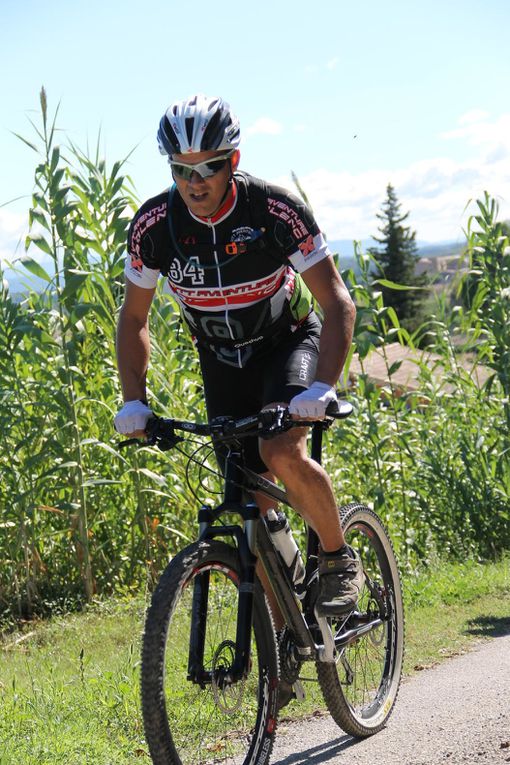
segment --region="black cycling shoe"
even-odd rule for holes
[[[319,556],[319,590],[315,606],[316,611],[319,617],[341,616],[347,614],[354,609],[365,581],[365,577],[360,557],[354,549],[346,545],[346,551],[340,554],[330,555],[323,553]]]

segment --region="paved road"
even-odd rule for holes
[[[368,739],[357,741],[346,735],[326,716],[295,723],[281,722],[271,760],[271,765],[380,765],[464,765],[475,763],[482,765],[501,765],[510,761],[510,634],[478,644],[473,651],[449,660],[437,667],[420,672],[402,684],[395,709],[386,729]]]

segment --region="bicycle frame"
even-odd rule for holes
[[[188,666],[188,679],[202,686],[212,682],[232,683],[246,677],[250,669],[250,635],[252,626],[256,562],[260,559],[286,624],[290,628],[294,645],[300,660],[318,660],[322,662],[335,662],[337,651],[356,640],[359,636],[379,626],[389,617],[383,610],[384,602],[374,584],[367,578],[366,582],[374,600],[380,606],[379,615],[353,613],[337,625],[335,637],[327,619],[316,614],[309,605],[302,610],[292,582],[285,566],[273,543],[265,523],[261,522],[259,507],[250,499],[250,493],[260,491],[276,501],[290,506],[286,493],[275,484],[245,467],[237,434],[255,426],[264,414],[265,438],[281,432],[282,419],[279,415],[287,410],[279,409],[271,412],[267,411],[235,421],[230,418],[219,418],[210,425],[176,420],[160,420],[164,427],[153,441],[165,452],[183,439],[175,435],[175,429],[192,434],[219,437],[231,445],[226,459],[223,502],[215,508],[204,506],[198,511],[199,541],[223,537],[235,538],[240,564],[240,571],[235,654],[231,669],[213,673],[204,669],[204,657],[209,587],[209,575],[206,571],[195,577],[193,594]],[[320,465],[323,433],[335,419],[346,417],[352,410],[351,404],[344,403],[324,420],[309,423],[295,422],[294,426],[311,425],[311,457]],[[317,536],[312,529],[308,528],[306,560],[306,581],[309,585],[315,573],[319,542]],[[213,525],[224,514],[236,514],[242,518],[244,524]],[[310,625],[318,637],[317,624],[323,643],[316,643]],[[120,446],[138,441],[131,438]]]
[[[317,646],[301,609],[288,574],[273,544],[266,526],[261,520],[259,509],[253,501],[245,501],[247,491],[260,491],[279,502],[289,505],[287,494],[272,482],[244,467],[241,472],[242,456],[239,451],[230,451],[226,464],[224,501],[214,509],[205,506],[200,509],[198,517],[200,533],[199,540],[211,539],[219,537],[235,537],[237,544],[240,562],[240,575],[236,636],[235,658],[230,670],[222,680],[226,683],[236,682],[247,676],[250,668],[250,638],[252,623],[253,601],[256,562],[259,558],[265,570],[279,607],[288,626],[292,630],[297,651],[303,659],[315,659],[320,653],[321,646]],[[204,652],[207,621],[207,602],[209,587],[209,574],[205,572],[195,579],[192,606],[192,615],[189,653],[188,678],[201,685],[211,682],[212,673],[204,669]],[[312,429],[311,457],[320,463],[321,457],[323,427],[322,423],[315,423]],[[318,541],[316,534],[309,528],[307,547],[307,575],[310,567],[310,560],[317,555]],[[227,513],[239,515],[243,519],[244,529],[237,525],[212,525],[220,516]],[[328,656],[334,652],[333,637],[329,628],[330,642]]]

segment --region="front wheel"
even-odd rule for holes
[[[255,585],[250,670],[248,676],[236,682],[224,682],[235,654],[239,577],[239,562],[236,549],[218,541],[194,543],[178,554],[166,568],[154,593],[146,621],[143,645],[141,674],[143,718],[146,738],[154,765],[205,765],[220,763],[227,765],[263,765],[269,761],[276,725],[276,701],[278,685],[278,664],[274,628],[259,581]],[[198,636],[202,649],[203,677],[192,679],[189,669],[193,595],[197,589],[207,593],[202,602],[202,623],[204,628]]]
[[[366,577],[366,582],[359,598],[356,610],[345,625],[341,622],[332,624],[333,634],[341,640],[342,631],[383,615],[382,623],[338,651],[336,663],[317,662],[318,678],[327,707],[336,723],[348,734],[358,737],[366,737],[382,729],[391,713],[398,693],[402,669],[404,646],[404,616],[400,576],[391,542],[384,526],[376,514],[370,508],[355,503],[340,508],[341,521],[347,543],[357,550],[361,558]]]

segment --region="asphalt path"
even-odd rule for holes
[[[510,636],[507,621],[505,627],[491,639],[475,644],[473,650],[445,661],[437,666],[420,671],[402,683],[394,711],[384,730],[368,739],[356,740],[341,731],[327,714],[294,723],[281,719],[271,760],[271,765],[423,765],[466,765],[472,763],[498,765],[510,762]]]

